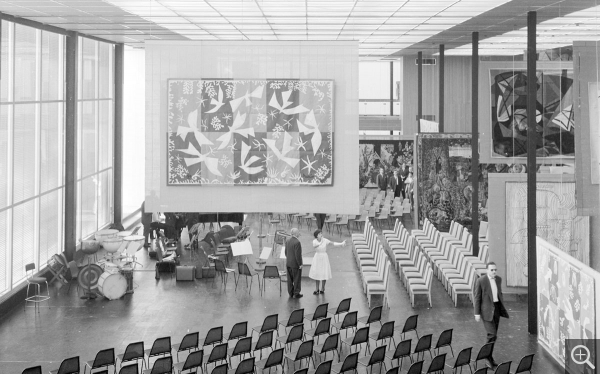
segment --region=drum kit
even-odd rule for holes
[[[96,241],[87,241],[82,244],[82,252],[88,256],[88,264],[80,272],[78,276],[79,284],[86,292],[82,299],[95,299],[98,292],[109,300],[116,300],[128,293],[134,293],[133,270],[136,263],[134,254],[143,245],[144,235],[134,235],[130,232],[109,229],[96,232],[95,237]],[[107,255],[103,258],[92,263],[92,255],[96,255],[101,246],[105,249]]]

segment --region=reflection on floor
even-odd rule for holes
[[[303,308],[311,314],[320,303],[329,303],[329,307],[335,307],[343,298],[352,297],[351,310],[357,310],[359,317],[367,315],[369,311],[351,248],[328,248],[333,274],[323,295],[314,296],[314,281],[305,277],[302,285],[304,297],[300,299],[289,299],[284,282],[281,297],[276,283],[268,283],[264,295],[260,296],[256,281],[249,294],[243,279],[236,291],[232,276],[225,288],[219,279],[199,279],[189,282],[178,281],[167,273],[162,273],[159,281],[155,279],[154,266],[155,260],[149,259],[146,249],[139,250],[137,257],[142,264],[134,271],[135,292],[113,302],[101,297],[95,300],[80,300],[74,285],[68,295],[65,288],[59,289],[55,283],[51,286],[49,307],[43,303],[38,314],[31,308],[17,308],[0,323],[0,373],[19,373],[28,366],[42,365],[43,372],[58,368],[62,359],[79,355],[82,362],[93,359],[98,350],[115,347],[116,353],[122,353],[128,343],[143,341],[148,349],[156,338],[170,336],[173,344],[178,343],[187,332],[200,331],[201,340],[210,328],[222,325],[227,333],[236,322],[249,321],[249,326],[259,326],[266,315],[278,313],[281,321],[295,309]],[[485,341],[485,332],[482,324],[474,321],[471,302],[465,297],[460,299],[456,309],[438,280],[433,279],[433,308],[428,308],[426,296],[417,296],[415,308],[411,308],[408,296],[397,274],[392,273],[390,283],[390,310],[384,310],[383,321],[396,320],[396,326],[402,326],[407,317],[418,313],[419,335],[432,333],[434,345],[441,331],[454,328],[453,350],[456,355],[462,348],[473,347],[473,357]],[[533,373],[559,373],[561,369],[527,332],[526,302],[506,302],[511,319],[502,319],[495,351],[496,362],[513,361],[513,371],[522,355],[536,353]],[[257,234],[259,230],[257,215],[250,215],[246,221],[254,232],[251,239],[254,252],[246,261],[253,266],[259,253]],[[311,256],[314,225],[310,229],[302,222],[300,238],[305,256]],[[192,258],[189,250],[183,250],[182,264],[195,263],[198,267],[205,263],[206,257],[202,255]],[[350,238],[345,227],[341,234],[325,232],[325,236],[335,242]],[[267,262],[284,268],[283,260],[271,257]],[[272,239],[271,235],[264,240],[263,246],[272,246]],[[441,350],[448,353],[448,362],[455,362],[447,348]],[[374,305],[381,305],[383,298],[374,298]],[[413,349],[417,340],[414,334],[409,334],[407,338],[413,338]],[[237,267],[235,258],[230,260],[230,267]],[[262,230],[267,231],[269,225],[266,219]],[[424,368],[428,367],[430,359],[428,354]],[[283,229],[289,231],[291,226],[284,224]],[[342,357],[349,351],[345,347]],[[402,369],[408,370],[406,361]],[[361,374],[366,372],[362,366]]]

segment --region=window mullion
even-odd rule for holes
[[[13,104],[8,106],[8,111],[7,115],[8,121],[7,127],[8,133],[7,151],[8,155],[7,170],[7,174],[9,178],[7,185],[7,193],[8,205],[13,206],[14,184],[14,112],[15,106]],[[15,53],[15,24],[11,22],[7,26],[8,32],[8,56],[7,60],[8,64],[7,68],[8,86],[7,92],[9,101],[14,103],[15,77],[14,78],[15,71],[14,67]],[[12,290],[13,286],[13,234],[13,213],[14,209],[10,208],[7,212],[6,243],[6,272],[7,290]]]

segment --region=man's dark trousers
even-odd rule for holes
[[[293,268],[287,267],[287,281],[288,293],[290,297],[292,297],[301,293],[301,284],[302,268]]]

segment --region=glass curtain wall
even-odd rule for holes
[[[82,240],[111,223],[113,214],[113,138],[114,94],[113,77],[114,45],[82,37],[79,37],[78,62],[78,81],[77,134],[78,138],[77,159],[77,239]]]
[[[51,255],[62,252],[64,216],[63,212],[64,180],[63,176],[64,148],[64,109],[65,105],[64,82],[65,36],[9,22],[2,21],[1,39],[0,124],[0,295],[5,294],[25,280],[25,264],[34,263],[37,269],[45,266]]]

